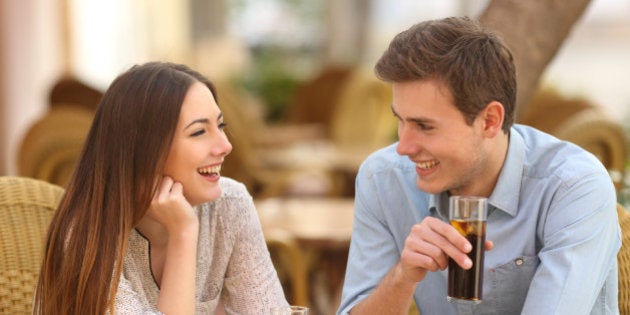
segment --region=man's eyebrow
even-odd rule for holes
[[[188,124],[184,129],[185,130],[191,126],[197,123],[199,123],[210,124],[209,119],[205,118],[199,118],[201,119],[197,119]]]
[[[429,123],[434,122],[434,120],[429,118],[415,117],[409,117],[404,119],[406,121],[413,122],[419,124]],[[394,109],[393,105],[390,107],[393,114],[393,115],[399,119],[403,120]]]
[[[434,122],[435,120],[427,118],[407,118],[406,120],[410,122],[413,122],[417,124],[425,124]]]

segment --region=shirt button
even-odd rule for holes
[[[523,264],[523,260],[522,258],[518,258],[515,260],[515,264],[518,266],[521,266]]]

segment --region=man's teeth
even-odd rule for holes
[[[218,166],[208,167],[199,168],[198,171],[201,174],[205,174],[220,173],[221,167],[219,164]]]
[[[436,161],[429,161],[427,162],[422,162],[416,163],[417,167],[421,169],[428,169],[438,164],[438,162]]]

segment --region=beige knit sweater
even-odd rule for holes
[[[224,306],[227,314],[268,314],[271,306],[287,305],[279,279],[270,258],[252,198],[243,185],[229,178],[221,178],[222,196],[218,200],[196,207],[200,221],[196,281],[196,314],[213,314],[220,299]],[[152,275],[150,264],[150,244],[135,228],[130,235],[128,250],[116,298],[116,314],[162,314],[156,309],[159,289]]]

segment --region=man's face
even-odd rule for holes
[[[488,156],[483,134],[483,121],[478,117],[471,126],[467,124],[461,112],[455,107],[453,98],[449,89],[438,80],[424,80],[398,83],[393,83],[393,100],[392,109],[399,121],[398,131],[399,143],[396,151],[401,155],[405,155],[416,164],[417,180],[418,188],[429,193],[437,193],[449,191],[453,194],[468,195],[475,195],[487,190],[488,179],[484,175]]]

